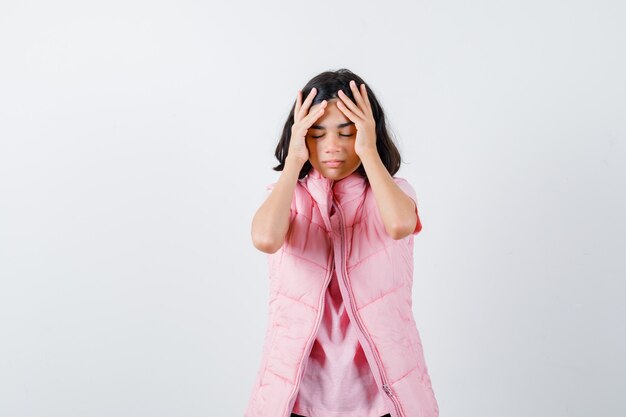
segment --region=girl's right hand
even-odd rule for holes
[[[303,165],[309,160],[309,152],[307,147],[305,138],[308,130],[313,124],[323,113],[327,104],[326,100],[322,101],[316,110],[310,113],[310,105],[318,90],[313,87],[303,104],[302,101],[302,93],[299,89],[294,111],[294,123],[291,129],[291,138],[287,158],[295,161]]]

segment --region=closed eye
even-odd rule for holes
[[[345,135],[343,134],[338,135],[344,137],[350,137],[355,135],[353,134]],[[318,136],[311,136],[311,137],[316,139],[319,138],[323,137],[325,135],[320,135]]]

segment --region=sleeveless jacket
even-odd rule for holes
[[[322,316],[325,292],[335,269],[348,316],[359,331],[359,339],[377,384],[384,393],[391,417],[438,417],[439,411],[426,364],[421,340],[412,311],[413,255],[413,236],[422,229],[419,219],[414,233],[396,241],[386,232],[374,195],[366,180],[356,172],[338,181],[325,178],[313,167],[309,174],[297,182],[290,210],[290,225],[283,246],[277,252],[268,255],[269,279],[269,317],[261,357],[261,362],[245,412],[244,417],[290,417],[307,360]],[[415,190],[405,179],[394,177],[396,184],[416,202]],[[270,191],[276,183],[266,186]],[[334,213],[329,215],[334,204]]]

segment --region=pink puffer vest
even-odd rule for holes
[[[413,236],[422,229],[419,222],[413,234],[396,241],[386,233],[372,190],[364,179],[356,172],[339,181],[328,180],[312,167],[308,175],[297,182],[290,212],[290,226],[282,248],[268,257],[270,287],[268,324],[262,351],[261,362],[244,417],[289,417],[322,315],[324,295],[335,268],[341,292],[350,319],[359,331],[359,339],[376,381],[388,400],[389,413],[394,417],[438,417],[439,411],[424,358],[421,340],[412,311],[413,260]],[[405,179],[395,177],[393,181],[416,202],[415,191]],[[329,215],[334,204],[334,215]],[[267,186],[270,191],[276,183]]]

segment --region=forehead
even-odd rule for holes
[[[338,99],[329,99],[323,114],[316,120],[315,125],[322,125],[325,127],[329,127],[334,128],[338,125],[343,123],[350,122],[350,121],[340,109],[337,106]],[[315,104],[317,105],[311,106],[311,110],[314,110],[318,108],[320,104]]]

